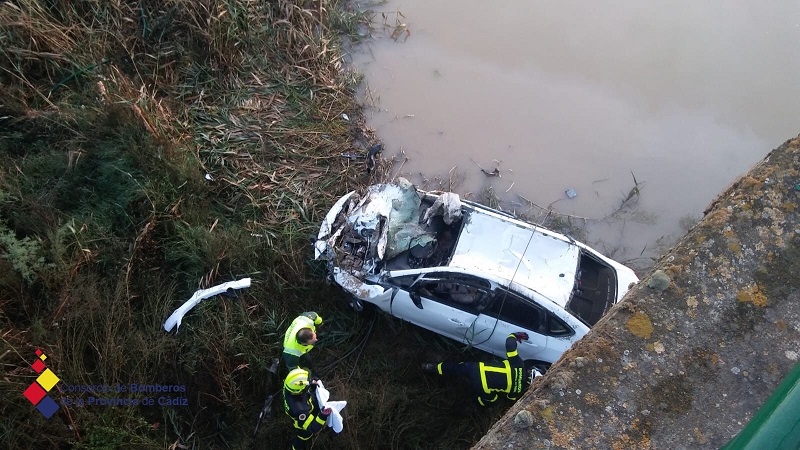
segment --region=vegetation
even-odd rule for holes
[[[117,1],[14,0],[0,3],[0,207],[0,356],[2,363],[0,438],[8,448],[286,448],[291,425],[279,409],[251,436],[264,398],[276,388],[266,382],[271,358],[278,355],[285,326],[301,311],[316,310],[326,319],[314,358],[333,397],[347,399],[345,431],[336,437],[327,432],[316,438],[314,448],[466,448],[485,432],[503,410],[477,411],[465,387],[423,377],[417,367],[424,359],[461,356],[461,350],[443,340],[383,316],[349,312],[338,291],[325,285],[318,269],[309,264],[311,236],[334,199],[353,188],[376,181],[383,171],[367,171],[340,153],[364,151],[375,141],[364,126],[353,94],[360,77],[342,66],[341,35],[357,40],[358,25],[369,25],[371,15],[348,10],[339,0]],[[88,398],[89,394],[70,392],[68,386],[150,384],[185,386],[188,406],[64,406],[48,421],[21,395],[37,375],[30,367],[38,347],[48,356],[47,364],[62,381],[51,393],[55,400]],[[232,298],[220,296],[204,301],[187,315],[177,334],[165,334],[161,324],[197,289],[249,276],[254,284]]]

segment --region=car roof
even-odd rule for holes
[[[464,217],[464,223],[454,253],[448,266],[460,268],[468,271],[488,274],[511,283],[520,285],[537,292],[564,308],[570,298],[580,257],[580,248],[562,236],[545,229],[500,215],[490,210],[471,205],[469,214]]]

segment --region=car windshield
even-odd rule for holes
[[[468,213],[462,207],[457,195],[449,193],[435,195],[417,192],[412,185],[378,185],[370,188],[365,197],[351,211],[342,211],[346,216],[343,226],[342,247],[346,254],[357,257],[340,261],[339,265],[357,270],[366,269],[373,274],[383,270],[399,270],[446,266],[452,256],[455,244],[464,222],[462,215]]]

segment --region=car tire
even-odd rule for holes
[[[540,373],[544,375],[549,368],[551,367],[551,363],[546,362],[538,360],[527,360],[523,362],[527,371],[531,368],[536,368]]]

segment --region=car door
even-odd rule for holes
[[[435,272],[426,274],[416,279],[408,286],[408,279],[395,281],[401,288],[392,300],[391,309],[392,315],[437,333],[468,344],[478,330],[473,328],[480,309],[485,303],[489,295],[489,284],[482,280],[461,274]],[[489,331],[483,331],[487,336]]]
[[[539,360],[551,363],[558,359],[563,351],[559,345],[551,345],[552,337],[548,336],[548,313],[544,308],[514,292],[503,288],[497,288],[491,301],[476,320],[476,328],[485,328],[493,330],[488,339],[474,343],[475,346],[501,357],[505,357],[505,344],[507,336],[511,333],[520,331],[528,333],[529,339],[518,344],[518,350],[521,357],[525,360]]]

